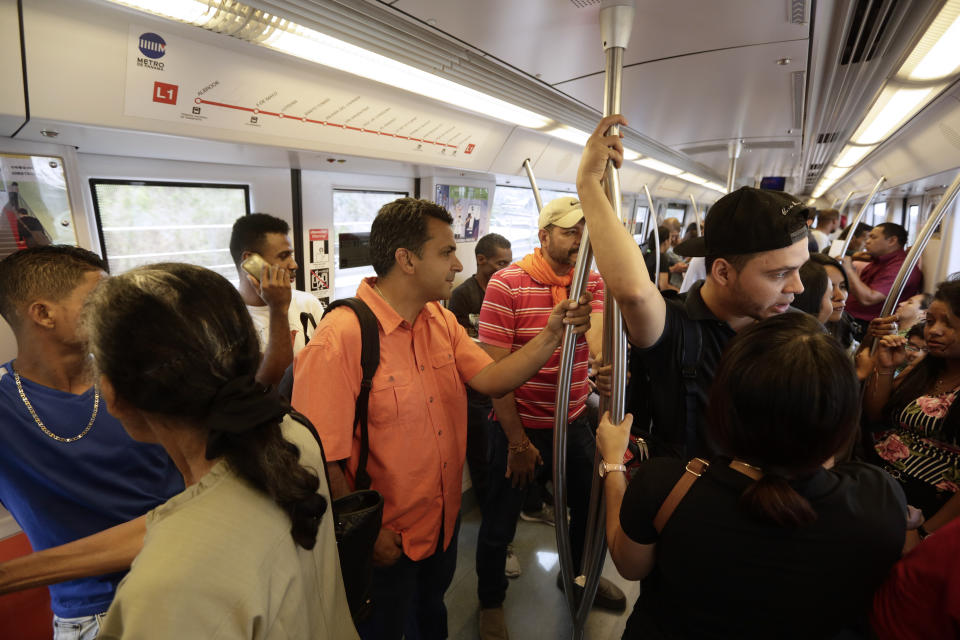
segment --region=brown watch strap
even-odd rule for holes
[[[694,458],[687,463],[685,471],[668,495],[655,516],[653,523],[658,534],[660,534],[665,525],[683,498],[695,482],[705,471],[709,466],[709,462],[700,458]]]

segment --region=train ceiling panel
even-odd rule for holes
[[[0,0],[0,73],[0,84],[3,88],[0,92],[0,136],[11,136],[26,122],[26,101],[24,92],[18,12],[16,0]]]
[[[604,64],[597,19],[600,3],[579,0],[449,0],[398,0],[385,3],[551,84],[557,84],[591,74],[602,74]],[[804,41],[807,37],[807,25],[790,22],[791,6],[798,5],[803,16],[807,13],[806,2],[790,2],[786,0],[725,0],[721,2],[705,2],[701,0],[637,0],[631,41],[624,58],[625,66],[646,64],[662,59],[773,42]],[[602,93],[590,102],[599,103]]]
[[[805,69],[806,45],[802,41],[740,48],[668,59],[624,69],[622,104],[631,126],[672,147],[683,148],[704,141],[726,140],[732,138],[779,138],[792,134],[799,141],[801,131],[793,129],[792,72]],[[603,96],[603,76],[591,76],[561,84],[559,88],[577,99],[587,101],[592,96]],[[776,62],[785,58],[791,61],[783,66]],[[722,172],[723,166],[714,168]]]

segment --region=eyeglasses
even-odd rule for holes
[[[929,350],[925,347],[919,347],[909,344],[904,347],[907,352],[915,353],[920,352],[925,353]]]

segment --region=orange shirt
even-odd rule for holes
[[[384,498],[383,526],[401,534],[404,553],[413,560],[422,560],[435,552],[442,523],[444,532],[443,549],[449,546],[460,507],[462,473],[465,460],[467,424],[465,383],[493,361],[466,333],[453,314],[434,301],[426,304],[411,327],[373,288],[375,278],[367,278],[356,292],[378,318],[380,341],[380,364],[372,382],[369,409],[369,455],[367,467],[373,486]],[[359,459],[359,428],[352,434],[356,398],[360,391],[361,369],[360,364],[361,342],[359,322],[351,309],[337,308],[324,317],[307,346],[295,357],[292,405],[310,419],[317,428],[328,461],[348,459],[347,476],[352,485]]]

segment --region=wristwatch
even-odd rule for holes
[[[601,459],[598,468],[599,477],[603,478],[610,472],[626,472],[627,468],[623,463],[617,464],[608,463]]]

